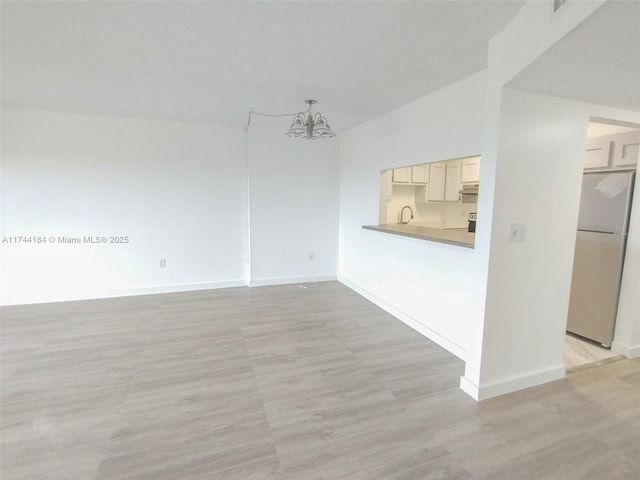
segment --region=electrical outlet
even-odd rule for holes
[[[166,259],[162,258],[159,261],[159,267],[162,268],[166,268]]]
[[[314,260],[315,258],[315,253],[313,252],[309,252],[308,257],[309,260]]]

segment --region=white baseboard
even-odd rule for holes
[[[462,360],[466,359],[466,350],[457,344],[433,330],[424,325],[415,319],[356,284],[342,276],[339,275],[337,280],[346,286],[400,320],[407,325]]]
[[[246,286],[258,286],[311,283],[337,280],[336,275],[313,275],[315,276],[270,278],[264,279],[254,280],[249,283],[245,279],[217,282],[212,282],[189,284],[169,285],[149,287],[110,290],[98,293],[92,292],[83,292],[78,295],[67,295],[53,296],[45,298],[18,300],[0,304],[4,306],[36,304],[111,298],[145,295],[208,290]]]
[[[211,282],[191,284],[170,285],[154,287],[148,287],[136,289],[117,290],[112,292],[114,294],[108,296],[129,296],[153,294],[171,293],[208,290],[237,287],[243,286],[247,286],[246,280],[232,280],[234,281]]]
[[[613,341],[611,346],[611,350],[615,353],[622,355],[630,359],[640,357],[640,345],[631,346],[629,345],[623,344],[619,342]]]
[[[462,390],[470,396],[477,401],[479,400],[479,387],[474,383],[469,380],[466,377],[462,376],[460,378],[460,389]]]
[[[561,379],[565,377],[565,368],[563,364],[557,366],[523,375],[524,376],[513,377],[485,385],[479,386],[463,376],[460,380],[460,388],[477,401],[485,400],[494,397],[557,380]]]
[[[53,297],[3,303],[2,306],[23,305],[89,300],[146,295],[157,294],[207,290],[236,287],[247,286],[246,280],[231,280],[233,281],[213,282],[147,287],[112,290],[98,293],[84,292],[80,295],[57,296]]]
[[[251,280],[249,284],[250,287],[268,286],[275,285],[300,284],[313,283],[318,282],[333,281],[337,280],[337,275],[314,275],[313,276],[295,277],[281,277],[258,279]]]

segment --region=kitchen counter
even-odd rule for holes
[[[365,225],[361,228],[397,235],[404,236],[453,245],[469,248],[474,248],[475,240],[475,233],[468,232],[466,228],[433,228],[416,224],[383,224],[379,225]]]

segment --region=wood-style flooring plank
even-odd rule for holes
[[[640,477],[640,360],[613,360],[596,368],[576,369],[566,379],[478,403],[458,389],[464,363],[336,281],[316,284],[229,289],[1,308],[1,436],[0,477],[4,480],[245,480],[558,479],[635,479]]]

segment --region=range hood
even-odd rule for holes
[[[462,195],[478,195],[479,188],[479,184],[467,184],[462,186],[462,189],[458,192]]]

